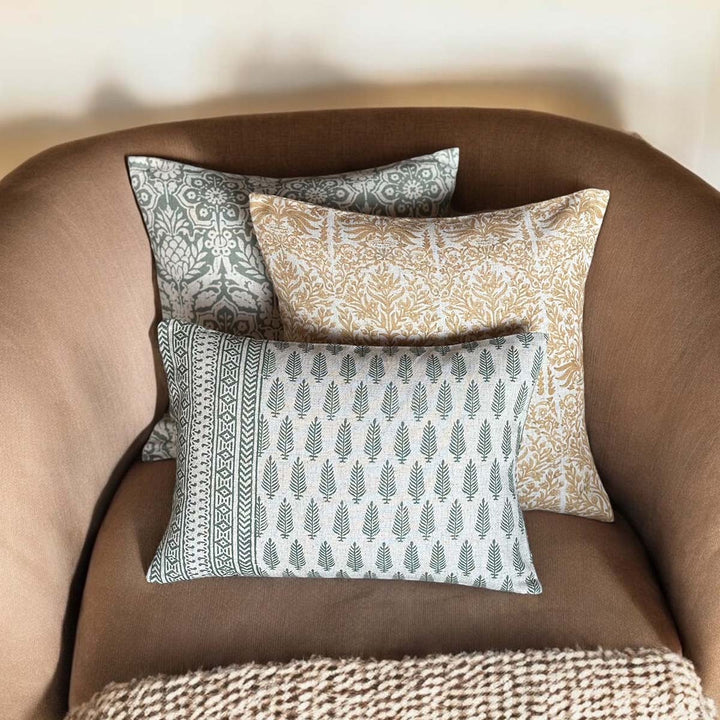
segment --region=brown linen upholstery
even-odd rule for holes
[[[0,182],[0,459],[0,578],[0,718],[58,718],[65,707],[76,617],[89,551],[113,491],[167,400],[155,350],[154,321],[157,315],[149,243],[129,185],[123,157],[129,154],[159,155],[230,171],[271,175],[319,174],[373,166],[455,145],[462,149],[455,206],[464,211],[509,207],[593,187],[609,189],[612,195],[587,283],[584,335],[587,424],[595,460],[608,493],[648,548],[682,638],[684,652],[695,662],[709,694],[720,700],[720,481],[720,240],[720,195],[701,180],[638,138],[584,123],[537,113],[499,110],[429,108],[336,111],[232,117],[139,128],[59,146],[33,158]]]
[[[412,582],[237,578],[197,580],[166,585],[147,584],[144,576],[169,518],[175,467],[174,460],[149,464],[136,464],[122,483],[103,524],[93,552],[79,624],[70,695],[71,705],[83,702],[110,681],[251,661],[288,660],[318,654],[334,657],[355,656],[383,658],[504,648],[587,647],[665,647],[678,651],[680,647],[674,624],[637,538],[621,518],[613,525],[542,512],[527,513],[528,534],[544,592],[539,596],[521,596],[457,586]]]

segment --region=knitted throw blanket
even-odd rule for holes
[[[397,660],[329,659],[320,657],[283,663],[237,665],[175,676],[157,676],[124,683],[112,683],[85,704],[72,710],[65,720],[210,720],[252,718],[259,720],[436,720],[625,719],[708,719],[716,717],[712,701],[705,698],[691,662],[671,652],[660,650],[561,650],[554,649],[445,655]]]

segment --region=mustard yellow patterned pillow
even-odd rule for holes
[[[539,509],[612,521],[612,508],[593,462],[585,424],[582,325],[585,281],[609,197],[607,190],[589,189],[555,199],[511,209],[440,219],[389,218],[356,214],[267,195],[249,196],[253,223],[277,297],[287,341],[365,344],[447,344],[483,338],[503,330],[547,333],[547,357],[529,411],[518,469],[519,496],[524,509]],[[498,336],[492,350],[486,352],[478,381],[489,382],[499,366],[513,361],[503,349],[504,339]],[[502,402],[522,404],[522,388],[509,383]]]

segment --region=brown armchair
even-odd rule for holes
[[[246,116],[151,126],[93,138],[47,150],[0,181],[0,715],[4,718],[56,718],[110,680],[250,659],[281,659],[314,653],[387,656],[504,647],[656,645],[680,650],[695,662],[709,695],[720,700],[720,194],[640,139],[589,124],[532,112],[468,109],[382,109]],[[612,194],[587,285],[584,332],[588,429],[595,458],[619,517],[613,525],[545,513],[528,513],[528,529],[545,592],[537,599],[426,584],[246,579],[202,580],[170,586],[149,586],[142,577],[167,519],[174,463],[137,464],[138,449],[167,401],[154,332],[158,311],[149,244],[129,186],[124,159],[129,154],[160,155],[229,171],[280,176],[334,172],[384,163],[453,145],[462,148],[455,209],[466,211],[514,206],[590,187],[608,188]]]

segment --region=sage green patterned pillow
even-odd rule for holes
[[[233,334],[272,339],[281,337],[281,324],[273,291],[253,229],[248,204],[250,192],[272,194],[340,209],[391,216],[437,216],[447,212],[455,187],[459,150],[452,148],[377,168],[328,176],[280,179],[224,173],[161,158],[130,156],[127,161],[132,186],[149,236],[154,257],[163,319],[176,318]],[[142,460],[151,461],[175,457],[175,423],[167,413],[156,425],[143,450]]]
[[[146,576],[153,583],[212,576],[288,576],[401,579],[456,583],[522,593],[540,593],[516,492],[516,461],[527,410],[544,359],[546,336],[532,333],[449,347],[417,348],[295,344],[242,338],[173,320],[160,322],[159,344],[168,380],[171,406],[179,428],[176,486],[170,522]]]

